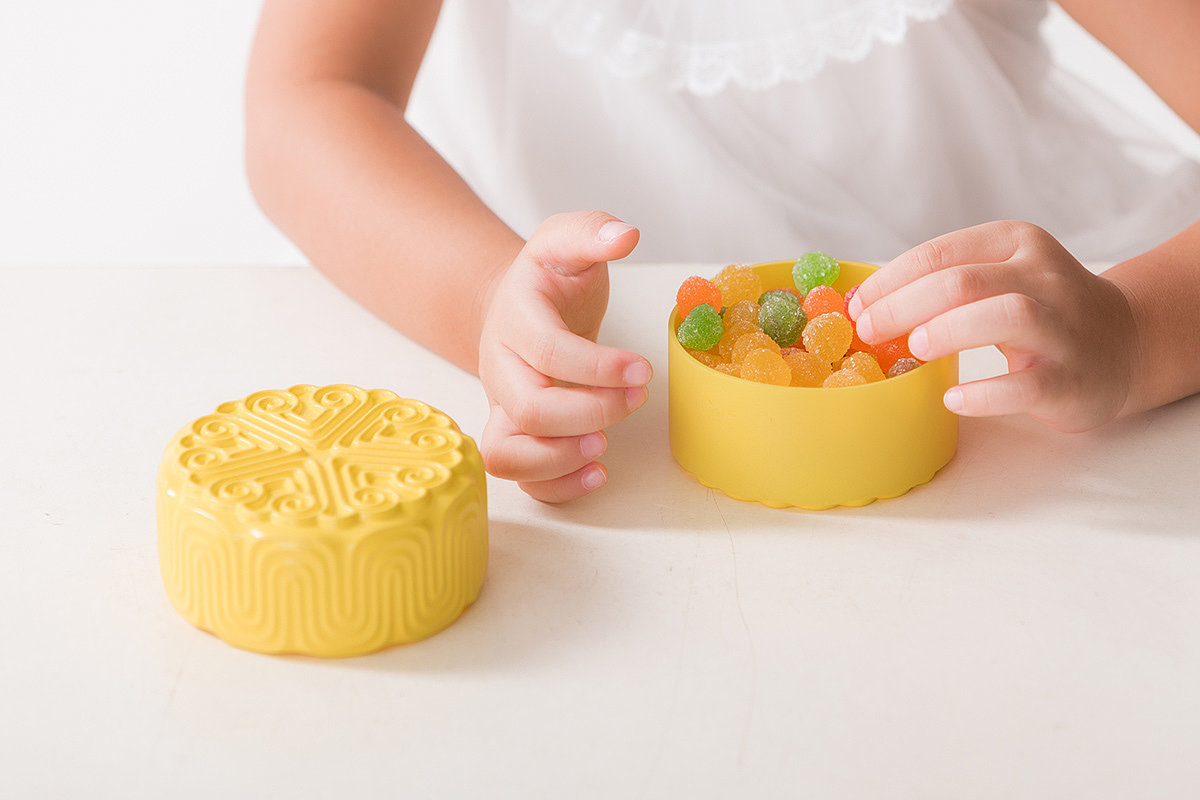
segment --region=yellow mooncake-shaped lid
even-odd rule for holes
[[[488,562],[486,487],[481,457],[473,441],[445,414],[417,400],[400,398],[391,391],[344,385],[299,385],[283,391],[262,391],[221,406],[183,428],[167,446],[159,473],[157,498],[160,567],[169,600],[187,620],[236,646],[260,652],[348,657],[427,637],[449,625],[478,597]]]

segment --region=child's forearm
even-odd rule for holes
[[[1161,245],[1143,254],[1116,265],[1102,275],[1122,288],[1130,304],[1137,332],[1135,372],[1123,414],[1133,413],[1162,405],[1200,391],[1200,223],[1197,223]]]
[[[508,266],[524,242],[486,207],[447,163],[404,121],[402,111],[387,99],[348,81],[325,80],[249,94],[247,106],[247,169],[255,196],[266,213],[318,268],[355,299],[397,329],[468,370],[477,371],[478,344],[487,293],[494,276]]]

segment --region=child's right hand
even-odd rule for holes
[[[608,474],[595,459],[608,447],[604,430],[644,404],[652,367],[640,355],[594,343],[609,299],[607,261],[626,257],[640,238],[636,229],[600,211],[554,215],[543,223],[491,289],[479,344],[479,374],[490,403],[490,416],[481,439],[481,450],[488,473],[518,482],[521,489],[539,501],[566,502],[600,488]]]

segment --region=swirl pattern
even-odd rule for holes
[[[283,391],[262,391],[228,404],[186,426],[168,446],[160,469],[158,499],[160,564],[169,599],[186,619],[240,647],[263,652],[342,656],[369,652],[393,644],[423,638],[449,625],[479,594],[487,562],[486,490],[479,451],[447,416],[419,401],[399,398],[393,392],[340,385],[321,387],[302,385]]]

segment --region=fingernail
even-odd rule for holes
[[[847,307],[847,311],[851,319],[857,321],[858,316],[862,311],[862,302],[856,293],[852,297]]]
[[[597,465],[586,468],[581,477],[581,482],[584,488],[588,491],[593,491],[605,484],[607,476],[603,468]]]
[[[927,332],[923,327],[918,327],[912,331],[908,338],[908,345],[911,353],[922,360],[928,360],[929,346],[929,340]]]
[[[629,411],[633,411],[643,405],[647,398],[648,394],[646,389],[642,386],[634,386],[626,389],[625,392],[626,401]]]
[[[873,339],[873,330],[869,314],[863,313],[858,318],[855,323],[855,329],[860,339],[869,342]],[[852,297],[852,302],[857,299]]]
[[[944,397],[944,404],[946,408],[952,412],[957,413],[962,411],[964,405],[962,391],[957,387],[952,387],[945,392]]]
[[[606,450],[607,444],[607,437],[602,433],[598,432],[594,432],[581,437],[580,442],[580,449],[583,456],[589,460],[594,459],[601,455]]]
[[[650,379],[652,375],[652,370],[650,364],[644,361],[638,361],[625,368],[622,378],[625,383],[640,386],[646,384]]]
[[[608,244],[627,232],[633,229],[633,226],[618,220],[613,220],[604,224],[600,229],[598,233],[598,240],[603,244]]]

